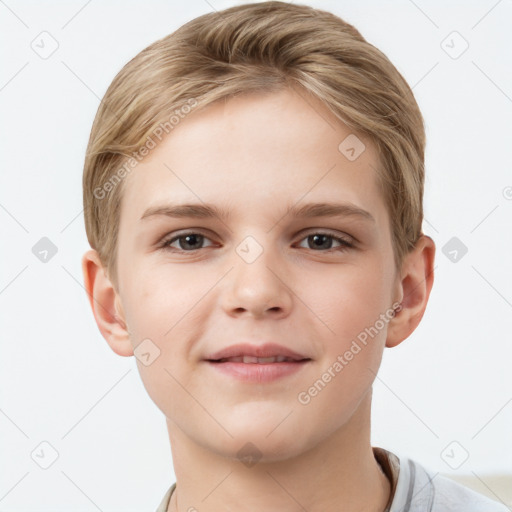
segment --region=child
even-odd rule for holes
[[[84,169],[84,204],[86,228],[91,248],[82,258],[85,282],[98,328],[116,354],[135,357],[145,388],[166,419],[177,481],[165,495],[158,511],[417,511],[500,512],[507,508],[369,442],[372,387],[385,347],[396,347],[414,331],[423,316],[433,283],[434,241],[422,233],[425,136],[422,117],[410,88],[389,60],[347,23],[327,12],[280,1],[239,6],[201,16],[142,51],[118,73],[101,103],[91,133]]]

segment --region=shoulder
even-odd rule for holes
[[[509,512],[508,507],[501,503],[490,499],[448,478],[441,475],[437,475],[434,480],[434,487],[436,494],[433,511],[437,511],[436,505],[440,511],[481,512]]]
[[[395,493],[389,512],[511,512],[504,504],[490,499],[444,476],[426,469],[418,463],[410,459],[401,457],[398,480]]]

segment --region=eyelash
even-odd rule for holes
[[[354,244],[346,239],[327,232],[319,231],[314,231],[304,236],[299,240],[301,241],[315,235],[325,236],[339,243],[339,247],[330,248],[325,250],[308,249],[314,252],[322,252],[326,253],[337,252],[343,252],[351,248],[354,248]],[[173,247],[169,245],[182,238],[192,235],[198,235],[202,237],[206,240],[210,240],[207,236],[195,231],[189,231],[178,234],[180,235],[169,237],[165,237],[160,243],[158,247],[166,251],[181,253],[191,253],[193,254],[198,251],[207,247],[203,247],[198,249],[186,250]]]

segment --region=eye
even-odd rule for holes
[[[209,238],[199,232],[184,232],[178,235],[170,236],[163,239],[160,245],[165,250],[176,252],[191,252],[215,245]],[[301,239],[299,246],[304,248],[322,252],[335,251],[343,251],[354,246],[352,241],[329,233],[319,232],[314,232]],[[308,244],[304,247],[304,241]]]
[[[204,248],[203,244],[206,240],[212,242],[205,236],[199,233],[193,232],[187,232],[171,238],[164,239],[162,242],[162,247],[166,249],[180,251],[189,252]],[[208,245],[213,245],[213,242]]]
[[[305,247],[317,251],[319,250],[325,252],[332,249],[333,250],[342,251],[348,248],[355,247],[352,242],[344,238],[327,233],[317,232],[308,235],[301,240],[305,240],[309,247]],[[333,242],[339,246],[333,247]],[[300,243],[299,246],[304,247],[300,245]]]

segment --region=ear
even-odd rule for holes
[[[434,267],[435,245],[432,239],[426,235],[422,235],[414,248],[404,259],[402,266],[400,280],[398,284],[398,302],[402,305],[395,311],[395,315],[389,323],[386,342],[387,347],[395,347],[412,334],[421,320],[425,311],[434,280]]]
[[[117,354],[123,356],[129,356],[133,355],[133,347],[131,343],[120,298],[107,275],[107,273],[100,260],[98,253],[94,250],[89,250],[84,255],[82,259],[82,268],[86,290],[88,294],[89,300],[96,322],[101,333],[112,349]]]

